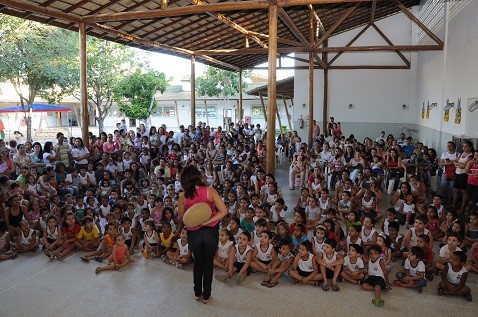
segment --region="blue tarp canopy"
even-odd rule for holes
[[[70,112],[71,108],[70,107],[55,105],[46,104],[42,104],[38,103],[39,104],[33,104],[32,107],[32,111],[35,112]],[[25,105],[25,109],[21,108],[23,107],[19,105],[15,106],[13,106],[5,108],[0,108],[0,113],[6,113],[21,112],[28,111],[28,107],[29,106]]]

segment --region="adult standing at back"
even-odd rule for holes
[[[194,165],[188,165],[183,170],[181,174],[181,182],[184,192],[180,194],[178,202],[178,213],[182,217],[189,208],[198,203],[206,203],[212,208],[211,217],[207,221],[196,227],[187,228],[188,232],[188,241],[195,259],[193,272],[194,280],[194,287],[195,299],[199,300],[202,295],[203,303],[207,303],[211,295],[211,289],[213,274],[213,262],[219,241],[218,226],[220,220],[227,215],[228,211],[220,195],[214,188],[206,186],[202,178],[201,172]]]
[[[57,136],[57,144],[55,148],[56,157],[56,161],[64,163],[67,168],[71,167],[72,158],[71,153],[71,149],[69,145],[65,143],[64,142],[65,138],[63,133],[62,132],[58,132],[56,138]]]
[[[469,198],[467,188],[468,179],[468,175],[465,170],[465,168],[468,162],[473,159],[474,148],[472,142],[466,140],[463,144],[463,153],[461,153],[453,163],[456,168],[455,173],[456,174],[454,183],[453,188],[453,201],[452,205],[455,207],[461,193],[462,203],[460,209],[460,211],[464,212],[467,206]]]
[[[439,163],[442,167],[444,171],[442,175],[440,185],[437,191],[437,195],[445,196],[450,199],[452,197],[451,193],[453,186],[455,175],[456,168],[454,165],[454,163],[457,158],[459,154],[456,151],[456,144],[450,140],[447,144],[447,151],[442,154]]]

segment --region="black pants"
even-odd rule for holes
[[[219,241],[218,226],[214,227],[203,227],[198,230],[188,231],[188,242],[191,248],[194,258],[194,267],[193,271],[194,281],[194,288],[195,296],[203,296],[204,299],[208,299],[211,295],[211,288],[213,276],[213,262]]]

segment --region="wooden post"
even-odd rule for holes
[[[291,117],[290,116],[288,109],[286,100],[285,96],[282,96],[283,102],[284,102],[285,112],[287,116],[289,128],[290,131],[292,131]]]
[[[243,120],[243,88],[242,83],[243,79],[242,74],[242,68],[239,72],[239,95],[238,108],[238,112],[239,120],[236,119],[238,122]]]
[[[309,94],[308,117],[308,146],[311,150],[313,143],[313,127],[314,103],[314,88],[313,90],[314,82],[314,55],[312,51],[309,54]],[[314,29],[313,10],[309,10],[309,37],[310,45],[313,46],[314,44],[314,36],[315,34]],[[325,71],[328,68],[324,68]]]
[[[267,115],[266,111],[265,104],[263,96],[261,92],[259,92],[259,94],[261,102],[264,118],[264,119],[267,123]]]
[[[205,98],[204,103],[204,110],[206,117],[206,121],[208,127],[209,125],[209,121],[208,110],[207,105],[207,101]]]
[[[195,90],[195,57],[193,54],[191,57],[191,111],[191,124],[195,129],[196,127],[196,109]]]
[[[89,146],[89,116],[88,112],[87,91],[87,73],[86,69],[87,65],[86,44],[86,28],[84,23],[81,22],[78,24],[79,28],[79,38],[80,46],[79,44],[80,52],[80,98],[81,110],[82,124],[82,137],[84,145],[87,147]]]
[[[324,84],[323,105],[323,130],[325,135],[325,131],[327,131],[328,126],[327,121],[328,123],[328,69],[324,69]],[[328,56],[327,52],[323,52],[322,55],[322,60],[326,63],[328,63]],[[323,42],[323,47],[327,47],[328,46],[328,42],[327,40]]]
[[[277,48],[277,38],[278,16],[278,9],[276,5],[269,5],[269,35],[268,58],[268,65],[269,69],[268,74],[268,105],[267,128],[266,151],[266,169],[267,173],[275,174],[275,129],[276,131],[275,122],[275,115],[277,111],[276,94],[276,70]]]
[[[180,124],[179,117],[178,108],[178,104],[176,100],[174,102],[175,112],[176,118],[178,129],[179,129]]]

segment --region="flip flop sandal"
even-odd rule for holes
[[[442,288],[438,288],[438,296],[443,296],[444,294],[444,290]]]
[[[382,307],[384,305],[384,301],[380,298],[374,298],[373,300],[372,298],[372,303],[377,306],[380,307]]]
[[[80,259],[84,262],[88,263],[89,261],[89,259],[84,256],[80,257]]]
[[[276,285],[280,283],[278,282],[271,282],[266,285],[268,288],[272,288],[276,286]]]
[[[340,291],[340,287],[336,284],[334,285],[333,283],[332,287],[333,291],[337,292]]]
[[[416,290],[420,293],[424,292],[423,291],[423,288],[421,287],[417,287]]]
[[[322,285],[322,289],[325,291],[329,291],[329,287],[327,283],[323,283]]]
[[[95,270],[95,274],[97,275],[101,272],[99,267],[98,266]]]
[[[263,280],[261,283],[262,286],[268,286],[266,285],[270,283],[270,280]]]

